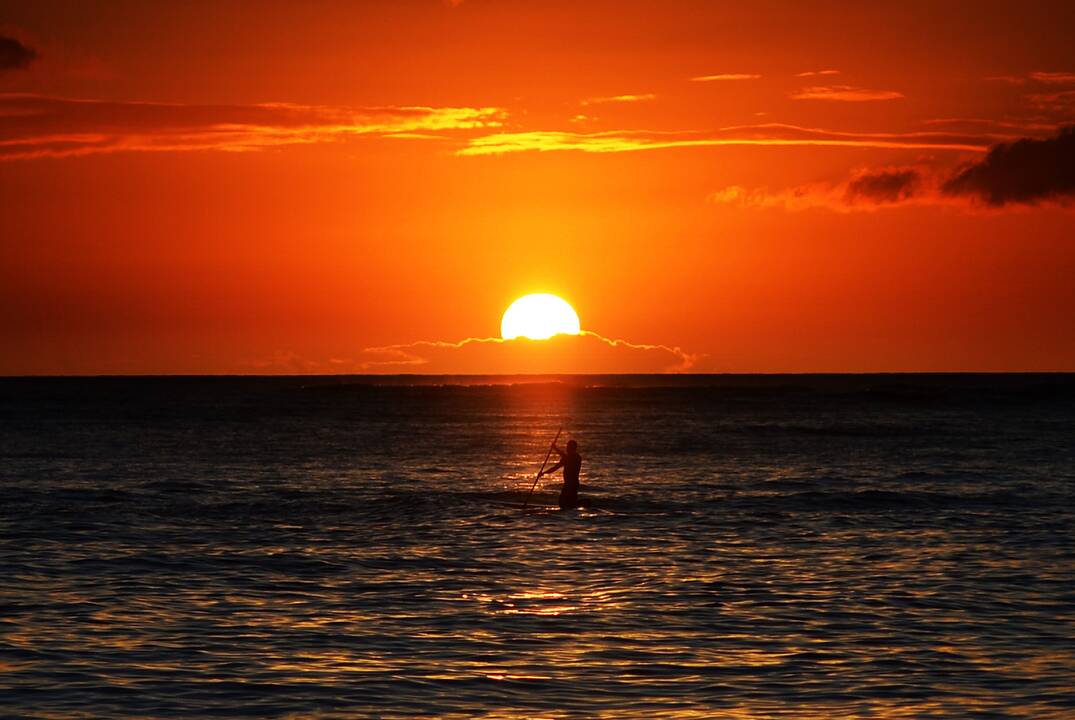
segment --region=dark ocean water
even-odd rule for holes
[[[0,715],[7,717],[156,717],[815,718],[1075,718],[1075,375],[1038,376],[853,376],[589,378],[517,385],[374,385],[374,378],[0,379]],[[561,419],[570,416],[565,433],[579,440],[589,510],[521,512],[518,507]],[[558,477],[539,485],[538,505],[554,503]]]

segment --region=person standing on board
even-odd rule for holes
[[[552,449],[560,455],[560,460],[553,466],[540,472],[538,477],[550,474],[563,467],[564,483],[559,498],[559,505],[561,509],[570,509],[580,505],[578,497],[579,485],[579,476],[583,458],[578,452],[577,442],[573,439],[567,442],[566,451],[553,444]]]

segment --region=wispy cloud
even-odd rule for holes
[[[241,372],[259,374],[301,374],[306,375],[329,374],[345,374],[361,372],[360,363],[350,359],[338,358],[316,359],[300,355],[292,351],[276,351],[270,355],[262,357],[240,361],[239,368]]]
[[[614,96],[589,98],[582,101],[581,105],[592,105],[614,103],[628,103],[650,101],[655,99],[657,95],[650,93],[643,94],[627,94]]]
[[[885,133],[855,133],[772,123],[768,124],[728,127],[706,132],[696,131],[671,132],[651,131],[612,131],[589,133],[558,131],[539,131],[490,134],[470,139],[465,147],[457,152],[461,155],[482,155],[532,151],[576,151],[596,153],[626,152],[676,148],[747,145],[770,146],[820,146],[950,150],[978,152],[984,151],[997,138],[990,134],[931,132]]]
[[[697,364],[703,356],[665,345],[631,343],[624,340],[607,338],[595,332],[584,331],[579,335],[558,335],[548,340],[534,341],[523,338],[504,340],[500,338],[468,338],[457,342],[425,341],[368,348],[364,350],[360,368],[363,372],[458,374],[515,373],[623,373],[684,372],[697,369]]]
[[[725,73],[723,74],[718,74],[698,76],[690,78],[691,81],[696,82],[739,81],[760,79],[762,76],[759,74],[741,73]]]
[[[1062,115],[1068,115],[1075,114],[1075,90],[1064,90],[1050,93],[1040,93],[1030,94],[1027,98],[1035,109]]]
[[[35,51],[14,38],[0,35],[0,71],[25,69],[36,59],[37,55]]]
[[[995,144],[983,158],[954,168],[922,167],[871,168],[858,171],[844,182],[812,184],[774,191],[763,188],[748,189],[741,186],[730,186],[713,193],[709,198],[712,202],[754,208],[780,208],[790,210],[824,208],[841,211],[869,210],[907,204],[944,204],[998,208],[1010,205],[1032,205],[1046,203],[1069,205],[1075,200],[1075,126],[1066,126],[1050,138],[1027,138]]]
[[[1075,84],[1075,72],[1054,72],[1036,71],[1029,73],[1029,78],[1036,81],[1048,84]]]
[[[796,77],[831,76],[841,74],[841,70],[829,69],[822,70],[801,72],[796,74]]]
[[[729,186],[710,195],[709,201],[719,204],[728,204],[757,209],[774,208],[795,211],[820,208],[844,212],[869,210],[921,201],[924,196],[929,171],[914,167],[895,167],[859,170],[845,181],[838,183],[816,183],[775,191],[764,188],[749,189],[741,186]]]
[[[852,102],[861,102],[893,100],[903,98],[903,94],[897,91],[870,89],[844,85],[837,86],[810,86],[791,93],[790,97],[797,100],[814,100]]]
[[[1033,71],[1024,75],[1012,74],[986,77],[985,80],[1013,85],[1024,85],[1031,82],[1035,83],[1055,85],[1075,84],[1075,72],[1057,71]]]
[[[1014,139],[1033,133],[1051,134],[1056,132],[1058,126],[1054,123],[989,119],[985,118],[937,118],[924,121],[922,125],[928,127],[942,127],[951,132],[986,133],[990,136],[1000,140],[1010,137]]]
[[[1025,84],[1026,80],[1024,77],[1015,75],[1002,75],[998,76],[989,76],[985,78],[986,81],[993,82],[998,82],[1013,85],[1018,85]]]
[[[1075,111],[1075,72],[1063,71],[1036,71],[1021,75],[1009,75],[989,77],[986,80],[1002,82],[1012,85],[1024,86],[1030,92],[1024,96],[1030,107],[1036,111],[1063,117],[1070,120]],[[1068,89],[1059,89],[1067,85]]]
[[[337,141],[351,136],[425,133],[500,126],[503,112],[496,108],[440,107],[352,107],[296,105],[283,103],[250,105],[201,105],[71,99],[28,94],[0,94],[0,160],[67,156],[120,151],[178,151],[201,150],[248,151],[283,145]]]

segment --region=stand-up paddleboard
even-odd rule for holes
[[[547,505],[531,503],[527,504],[523,503],[507,501],[491,501],[497,506],[516,509],[523,511],[527,514],[535,514],[569,512],[573,510],[597,510],[587,499],[576,506],[567,508],[563,508],[558,505]]]

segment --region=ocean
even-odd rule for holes
[[[0,716],[15,718],[848,718],[1075,718],[1075,375],[791,375],[775,376],[49,378],[0,378]],[[581,494],[593,507],[561,511],[555,507],[560,477],[543,477],[527,509],[520,507],[560,424],[584,457]]]

